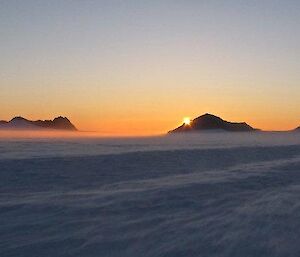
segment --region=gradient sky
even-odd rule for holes
[[[68,116],[81,130],[97,130],[102,133],[117,134],[153,134],[165,132],[180,124],[184,116],[195,117],[207,112],[215,114],[232,121],[245,121],[255,127],[272,130],[292,129],[300,124],[300,1],[274,0],[242,1],[124,1],[61,1],[1,0],[0,5],[0,119],[10,119],[14,116],[21,115],[30,119],[51,119],[59,115]]]

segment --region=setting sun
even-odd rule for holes
[[[186,117],[183,119],[183,123],[186,125],[190,125],[191,121],[189,117]]]

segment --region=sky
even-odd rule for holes
[[[0,119],[8,120],[20,115],[29,119],[52,119],[58,115],[67,116],[80,130],[95,131],[105,134],[128,135],[146,135],[163,133],[181,124],[184,117],[194,118],[205,113],[211,113],[231,121],[244,121],[255,127],[267,130],[284,130],[300,126],[300,1],[281,0],[239,1],[188,1],[129,1],[88,1],[0,0]]]

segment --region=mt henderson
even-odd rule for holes
[[[9,121],[0,120],[0,129],[5,130],[46,130],[44,129],[51,130],[56,130],[73,131],[77,131],[77,129],[70,121],[67,117],[63,117],[61,116],[57,117],[52,120],[37,120],[35,121],[29,120],[19,116],[20,117],[15,117]]]
[[[257,131],[257,130],[246,123],[244,122],[232,122],[226,121],[217,116],[210,114],[206,113],[206,114],[200,116],[191,121],[190,124],[183,124],[177,128],[173,130],[169,131],[169,133],[186,132],[192,132],[206,130],[222,130],[234,132]]]

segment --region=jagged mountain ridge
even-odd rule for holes
[[[205,130],[222,130],[235,132],[248,131],[254,131],[258,130],[245,123],[246,122],[229,122],[224,120],[217,116],[210,114],[206,113],[206,114],[200,116],[192,120],[190,124],[183,124],[180,126],[168,132],[170,133],[185,132],[193,132]]]
[[[16,117],[15,117],[9,121],[0,120],[0,129],[17,130],[24,130],[22,129],[31,130],[38,130],[45,129],[58,130],[62,130],[77,131],[77,129],[70,121],[67,117],[63,117],[61,116],[57,117],[52,120],[40,120],[32,121],[24,118],[20,116]]]

